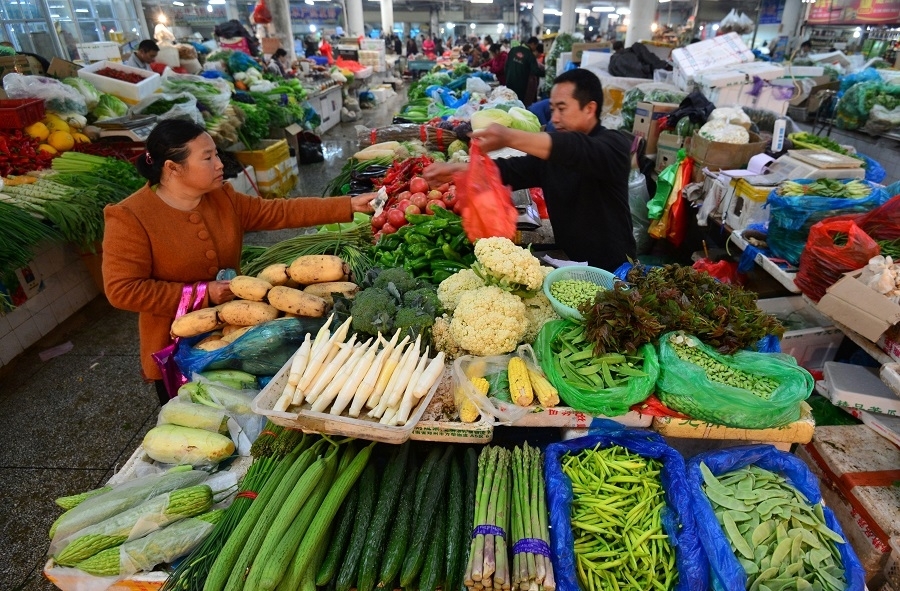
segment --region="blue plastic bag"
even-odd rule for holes
[[[576,575],[573,534],[570,523],[570,511],[573,495],[570,479],[561,471],[560,458],[569,451],[574,453],[600,445],[604,447],[618,445],[634,453],[660,461],[663,467],[660,476],[667,506],[662,515],[662,524],[676,553],[676,564],[679,575],[674,591],[699,591],[707,589],[709,572],[693,517],[684,461],[680,454],[666,444],[660,435],[646,431],[627,429],[613,421],[597,419],[591,423],[591,430],[588,436],[549,445],[545,453],[545,475],[550,521],[551,554],[558,591],[580,591]]]
[[[735,556],[725,535],[702,488],[703,481],[699,465],[703,463],[717,476],[752,465],[781,475],[814,505],[822,501],[817,477],[812,474],[803,461],[790,453],[782,452],[770,445],[749,445],[711,452],[702,453],[690,459],[687,468],[694,517],[713,577],[713,587],[730,591],[742,591],[746,589],[747,575]],[[862,591],[865,587],[865,572],[848,541],[838,548],[844,568],[848,591]],[[846,538],[832,511],[828,507],[824,507],[826,525],[833,531]]]
[[[860,71],[841,77],[840,84],[840,91],[844,92],[857,83],[866,82],[882,82],[881,78],[878,72],[875,68],[869,67]]]
[[[871,183],[881,183],[886,177],[886,171],[878,162],[864,154],[857,152],[857,156],[865,161],[865,180]]]

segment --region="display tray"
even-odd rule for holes
[[[560,406],[541,410],[530,413],[512,423],[512,427],[549,427],[579,429],[586,429],[590,427],[594,419],[605,419],[613,421],[627,427],[642,428],[649,427],[652,423],[653,416],[635,411],[630,411],[626,414],[615,417],[595,416],[575,410],[569,407]]]
[[[449,443],[489,443],[493,437],[493,421],[483,416],[479,416],[478,420],[472,423],[466,423],[459,421],[452,389],[452,379],[449,365],[443,373],[436,392],[419,422],[415,427],[410,437],[411,440]]]
[[[364,414],[359,418],[332,415],[328,413],[314,412],[304,407],[297,412],[277,411],[273,410],[287,383],[291,362],[290,358],[286,363],[252,402],[251,407],[254,412],[265,416],[274,423],[306,432],[345,436],[393,444],[400,444],[408,440],[443,380],[438,380],[414,408],[406,426],[388,426],[380,424],[378,420],[368,418]]]
[[[899,397],[900,397],[900,363],[885,363],[880,370],[880,378],[891,391]]]
[[[812,440],[815,429],[815,422],[812,415],[812,408],[806,403],[801,401],[801,416],[797,421],[781,427],[766,429],[749,429],[733,428],[692,419],[683,419],[671,417],[653,417],[652,429],[664,436],[689,439],[734,440],[768,443],[807,443]]]
[[[800,293],[800,289],[795,285],[794,280],[796,276],[796,271],[788,271],[780,267],[771,259],[760,252],[756,254],[755,262],[773,277],[785,288],[792,293]],[[744,240],[739,231],[735,230],[730,235],[728,239],[743,251],[747,248],[748,242]]]

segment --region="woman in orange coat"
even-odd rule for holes
[[[185,121],[167,120],[159,123],[146,140],[147,151],[137,162],[139,172],[148,180],[148,184],[123,201],[105,208],[103,275],[106,294],[112,306],[139,313],[140,357],[143,376],[149,381],[155,381],[161,404],[168,400],[161,373],[151,355],[170,344],[169,332],[185,286],[204,287],[205,295],[200,307],[224,303],[234,298],[227,281],[216,281],[220,269],[239,269],[244,232],[311,226],[327,223],[350,221],[354,212],[371,212],[372,193],[356,197],[276,199],[268,200],[235,192],[223,179],[223,168],[214,142],[204,128]]]

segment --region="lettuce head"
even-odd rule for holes
[[[514,129],[531,132],[539,132],[541,127],[540,122],[537,116],[524,108],[516,107],[512,107],[508,113],[512,120],[510,127]]]
[[[505,127],[512,127],[512,117],[507,113],[499,109],[484,109],[474,113],[471,118],[471,125],[473,130],[478,130],[486,128],[495,123],[499,124]]]
[[[128,105],[118,98],[112,95],[106,94],[102,94],[96,107],[92,110],[92,114],[95,116],[97,121],[101,121],[126,116],[128,109]]]

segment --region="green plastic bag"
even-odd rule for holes
[[[657,395],[666,406],[694,418],[715,424],[738,428],[757,429],[780,427],[798,420],[800,416],[800,402],[808,398],[814,388],[814,379],[806,370],[797,365],[794,357],[776,353],[760,353],[749,351],[740,351],[730,356],[720,354],[694,337],[688,337],[698,341],[697,347],[721,363],[748,373],[767,376],[779,384],[767,401],[747,390],[710,381],[703,368],[679,358],[669,340],[671,332],[659,337],[659,378],[657,382]]]
[[[589,390],[573,386],[564,380],[554,366],[551,345],[559,334],[571,326],[570,322],[563,320],[555,320],[544,323],[535,343],[535,347],[539,362],[547,378],[557,389],[561,401],[575,410],[593,415],[602,415],[610,417],[619,416],[627,413],[633,405],[644,401],[651,393],[659,375],[659,364],[655,348],[649,344],[642,346],[637,352],[645,358],[641,370],[649,375],[645,377],[632,377],[623,387]]]

